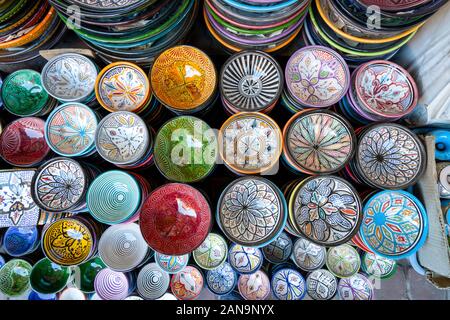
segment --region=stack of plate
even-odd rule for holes
[[[30,1],[32,0],[6,0],[0,2],[0,65],[5,65],[18,64],[39,57],[39,50],[49,49],[57,43],[65,31],[65,27],[58,17],[54,9],[44,0]]]
[[[183,40],[189,31],[195,19],[198,4],[197,0],[158,0],[98,1],[76,0],[51,0],[49,1],[58,12],[62,20],[80,36],[90,48],[97,52],[104,61],[109,63],[115,61],[130,61],[146,67],[152,63],[155,56],[167,48]],[[71,5],[79,5],[78,17],[74,18]]]
[[[262,50],[260,51],[272,52],[280,49],[291,43],[300,31],[304,21],[310,0],[252,0],[248,1],[238,0],[206,0],[203,13],[207,27],[214,38],[230,51],[235,52],[245,49]]]
[[[404,45],[412,38],[418,29],[422,26],[426,19],[446,2],[441,0],[429,1],[405,1],[400,4],[393,4],[389,1],[371,0],[358,1],[348,0],[333,1],[329,0],[313,0],[316,2],[310,7],[309,17],[305,23],[303,35],[306,43],[328,46],[340,52],[351,66],[355,66],[374,59],[389,59]],[[373,5],[381,8],[379,12],[375,11]]]

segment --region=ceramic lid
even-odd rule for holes
[[[328,271],[324,269],[319,269],[310,273],[307,277],[306,282],[307,292],[310,297],[315,300],[331,300],[334,296],[336,292],[337,288],[337,280],[333,274]]]
[[[123,171],[115,170],[111,170],[99,175],[90,185],[87,195],[86,201],[90,214],[97,220],[103,223],[112,225],[124,222],[134,215],[141,205],[142,198],[141,189],[135,178],[131,175]]]
[[[327,174],[336,172],[342,169],[353,156],[356,143],[356,138],[353,130],[351,126],[344,118],[333,112],[325,111],[310,111],[298,113],[287,123],[283,131],[284,139],[284,146],[285,154],[289,162],[293,162],[299,169],[308,173],[319,174]]]
[[[114,112],[105,116],[99,124],[96,133],[95,141],[97,150],[101,157],[114,164],[122,165],[131,164],[141,160],[147,152],[151,137],[147,126],[141,118],[134,113],[123,111],[118,112]]]
[[[270,262],[276,264],[287,261],[291,255],[293,247],[292,239],[283,231],[276,239],[267,245],[262,248],[263,253],[265,258]]]
[[[63,266],[68,266],[77,265],[85,261],[90,257],[94,244],[94,240],[93,235],[88,227],[82,222],[76,219],[70,218],[62,218],[52,223],[43,231],[41,243],[44,254],[48,259],[57,264]]]
[[[312,271],[316,270],[320,268],[325,264],[326,254],[326,248],[318,245],[304,238],[299,238],[295,241],[294,245],[291,258],[297,266],[301,269],[305,271]]]
[[[368,278],[361,274],[359,272],[348,278],[340,279],[338,286],[338,293],[341,300],[373,300],[374,294],[374,289],[371,282]]]
[[[29,167],[36,165],[43,161],[48,154],[50,149],[46,142],[44,133],[45,123],[42,119],[33,117],[25,117],[13,121],[7,125],[1,133],[0,138],[0,155],[6,162],[14,166]]]
[[[218,202],[216,218],[220,227],[228,239],[238,244],[255,247],[262,247],[275,239],[282,231],[286,223],[287,213],[286,206],[280,190],[271,181],[260,177],[251,176],[237,179],[227,186],[223,192]]]
[[[234,270],[241,274],[247,274],[252,273],[258,270],[261,266],[263,262],[263,255],[261,250],[257,248],[252,247],[248,247],[242,246],[238,244],[233,244],[230,248],[228,255],[228,261]]]
[[[139,295],[145,299],[154,300],[159,298],[166,292],[169,287],[170,282],[170,278],[169,274],[160,269],[156,263],[151,263],[144,266],[139,272],[136,283],[137,287],[137,291]]]
[[[162,270],[170,274],[178,273],[186,267],[189,261],[190,255],[188,254],[181,255],[177,256],[173,256],[162,254],[155,252],[154,259],[155,257],[155,261]]]
[[[270,280],[265,272],[261,270],[259,270],[251,274],[244,274],[239,277],[237,286],[242,297],[246,300],[265,300],[269,297],[271,290]]]
[[[366,252],[362,259],[362,263],[361,267],[364,272],[369,275],[383,279],[389,278],[394,275],[397,269],[397,264],[395,260],[383,257],[373,253]]]
[[[209,270],[210,269],[214,269],[218,267],[226,260],[228,251],[227,243],[223,237],[215,233],[210,233],[199,247],[194,250],[192,254],[195,262],[203,269]]]
[[[42,294],[51,294],[56,293],[62,290],[67,284],[69,277],[71,273],[69,267],[60,266],[54,263],[47,258],[43,258],[34,265],[30,275],[30,280],[31,288],[35,291]]]
[[[363,240],[372,252],[381,256],[392,259],[398,259],[405,258],[413,254],[423,245],[428,234],[428,220],[426,211],[422,204],[416,197],[409,193],[401,190],[395,191],[382,191],[377,193],[367,200],[364,207],[364,216],[360,231]]]
[[[170,285],[172,293],[180,300],[192,300],[197,298],[200,294],[203,288],[204,282],[203,276],[201,272],[197,268],[193,266],[187,266],[180,272],[172,276]]]
[[[364,130],[358,137],[358,144],[355,156],[358,172],[364,181],[377,188],[384,189],[403,189],[415,183],[424,172],[426,159],[424,146],[415,134],[407,128],[397,124],[390,123],[373,125]]]
[[[92,150],[95,145],[95,132],[97,128],[98,122],[96,114],[90,108],[83,104],[71,102],[62,105],[53,111],[49,116],[46,122],[45,129],[45,138],[50,148],[56,153],[63,156],[71,157],[84,155]]]
[[[160,172],[169,180],[179,182],[184,182],[188,183],[198,181],[209,175],[215,167],[218,151],[217,139],[215,133],[207,123],[198,118],[190,116],[180,116],[170,120],[160,128],[156,137],[154,149],[155,163]]]
[[[140,225],[142,233],[149,246],[156,251],[163,254],[172,255],[183,255],[191,252],[201,245],[209,233],[211,225],[211,210],[209,205],[202,193],[189,185],[176,183],[169,183],[158,188],[151,193],[143,205],[140,216]]]
[[[54,158],[41,166],[33,178],[32,187],[33,185],[32,194],[33,198],[36,203],[41,209],[53,212],[61,212],[68,211],[76,207],[84,200],[88,182],[84,170],[78,162],[72,159],[66,158]]]
[[[272,277],[271,286],[273,295],[279,300],[302,300],[306,293],[306,283],[301,273],[293,269],[282,268],[284,269],[277,270]]]
[[[26,261],[21,259],[12,259],[0,268],[0,292],[9,297],[18,297],[22,295],[30,289],[30,275],[32,270],[32,266]]]
[[[220,149],[220,154],[225,163],[235,171],[241,174],[257,174],[267,172],[277,164],[282,151],[282,133],[276,122],[269,117],[261,113],[249,112],[243,112],[230,117],[222,126],[220,130],[220,135],[222,146]]]
[[[343,244],[338,246],[329,248],[327,252],[326,265],[329,271],[333,273],[336,277],[345,278],[351,277],[359,271],[361,263],[360,257],[357,251],[351,246],[347,244]]]
[[[277,101],[282,91],[283,85],[283,74],[279,65],[271,56],[263,52],[257,51],[242,51],[230,57],[227,62],[223,65],[220,77],[220,87],[222,96],[235,108],[241,111],[261,111],[267,108]]]
[[[346,242],[350,240],[358,230],[362,220],[361,205],[360,199],[356,191],[348,182],[341,178],[334,176],[326,176],[322,177],[311,177],[306,179],[296,187],[292,193],[289,205],[289,211],[291,224],[302,236],[317,244],[325,246],[335,246]]]
[[[94,285],[94,281],[96,276],[102,269],[106,268],[106,266],[99,256],[97,256],[79,265],[75,269],[75,273],[79,274],[74,276],[73,282],[80,290],[87,293],[91,293],[95,291]]]
[[[3,233],[2,238],[2,248],[5,253],[13,257],[19,257],[30,253],[36,250],[37,246],[39,242],[39,234],[38,230],[36,226],[23,226],[21,227],[11,226]],[[1,196],[0,197],[4,197],[0,192]]]
[[[129,292],[129,283],[127,278],[125,274],[121,272],[114,271],[108,268],[105,268],[98,273],[96,277],[94,282],[95,290],[99,297],[103,300],[123,300],[128,296]]]
[[[42,70],[41,76],[42,84],[48,94],[61,101],[73,102],[76,101],[82,101],[89,98],[89,97],[94,91],[95,82],[98,73],[96,65],[87,57],[80,54],[72,53],[67,53],[53,57],[53,58],[48,61]]]
[[[183,45],[170,48],[157,57],[153,64],[150,75],[152,87],[156,98],[163,104],[173,109],[184,111],[194,110],[206,104],[214,96],[217,84],[217,74],[213,63],[209,57],[199,49],[190,46]]]
[[[234,288],[236,284],[237,280],[237,275],[236,273],[229,263],[225,262],[218,267],[212,270],[208,270],[206,274],[206,282],[208,287],[214,294],[219,295],[225,295],[231,292]]]
[[[285,73],[287,88],[290,94],[300,105],[308,107],[328,107],[338,102],[346,93],[348,89],[350,81],[350,76],[348,67],[344,59],[337,53],[331,49],[320,46],[307,46],[300,49],[293,54],[287,63]]]

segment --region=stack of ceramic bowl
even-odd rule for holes
[[[333,1],[329,0],[314,0],[309,12],[309,17],[306,22],[303,35],[307,43],[328,46],[340,52],[352,66],[374,59],[389,59],[404,45],[411,39],[427,18],[446,2],[442,0],[432,1],[406,1],[400,4],[376,0],[366,0],[362,1],[344,0]],[[373,5],[377,6],[381,10],[377,11]]]
[[[187,35],[194,21],[199,3],[195,0],[166,0],[148,1],[144,0],[126,1],[100,1],[70,0],[60,1],[51,0],[50,2],[58,12],[63,21],[77,33],[86,43],[92,49],[106,62],[121,61],[127,61],[136,63],[142,66],[150,66],[155,56],[172,45],[181,42]],[[73,10],[71,4],[79,7],[77,20],[72,18]]]
[[[259,50],[268,52],[272,52],[280,49],[291,43],[300,31],[304,21],[310,0],[289,0],[285,1],[275,0],[253,0],[249,1],[233,0],[207,0],[205,2],[203,15],[207,26],[212,36],[218,41],[228,50],[234,52],[246,49]]]
[[[19,117],[36,116],[43,116],[49,113],[57,104],[57,100],[47,94],[43,86],[41,80],[41,76],[39,72],[28,69],[21,69],[7,76],[4,80],[1,92],[1,96],[5,109],[12,114]]]
[[[191,46],[182,45],[170,48],[159,55],[152,66],[150,73],[150,77],[153,93],[158,100],[170,110],[176,114],[182,114],[205,113],[213,106],[217,96],[217,74],[216,69],[210,57],[200,50]]]
[[[419,96],[418,90],[414,80],[408,72],[400,66],[394,63],[383,60],[374,60],[361,65],[353,71],[350,89],[347,94],[339,103],[340,108],[343,114],[357,123],[364,124],[368,122],[381,122],[396,121],[404,117],[412,112],[416,106]]]
[[[44,0],[31,1],[27,0],[6,0],[1,2],[0,7],[0,65],[9,65],[22,63],[33,59],[39,57],[39,51],[51,48],[57,43],[65,31],[65,27],[58,17],[54,9]]]
[[[154,142],[153,138],[154,134],[152,130],[148,127],[144,120],[134,113],[127,111],[119,111],[106,115],[99,124],[96,131],[95,142],[97,151],[102,158],[111,163],[123,169],[141,169],[146,168],[153,163],[153,148]]]
[[[283,74],[278,62],[266,53],[259,51],[244,51],[231,56],[225,63],[222,68],[220,76],[220,86],[222,102],[226,112],[229,114],[240,112],[250,111],[268,113],[275,107],[283,89]]]

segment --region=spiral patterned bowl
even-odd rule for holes
[[[129,283],[127,278],[125,274],[121,272],[117,272],[112,270],[108,268],[105,268],[98,273],[95,279],[94,286],[95,290],[99,297],[103,300],[123,300],[128,296],[129,292]]]
[[[137,291],[142,298],[149,300],[155,300],[163,296],[169,287],[170,282],[170,278],[169,274],[164,271],[155,263],[150,263],[143,267],[140,271],[137,277]]]

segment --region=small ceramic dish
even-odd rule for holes
[[[105,268],[98,273],[95,278],[94,287],[95,285],[95,291],[102,300],[122,300],[126,298],[129,294],[130,289],[130,285],[129,281],[127,277],[124,273],[120,272],[114,271],[108,268]]]
[[[54,263],[47,258],[43,258],[34,265],[31,271],[30,278],[30,284],[32,289],[36,292],[42,294],[54,294],[62,290],[67,284],[71,273],[69,268],[64,266],[60,266]]]
[[[230,264],[225,262],[218,267],[212,270],[208,270],[205,277],[206,283],[211,292],[217,295],[226,295],[233,291],[237,282],[237,278],[238,278],[237,274]]]
[[[253,247],[247,247],[236,244],[232,244],[229,250],[228,257],[228,261],[233,269],[240,274],[250,274],[256,271],[262,266],[264,258],[261,250],[257,248]]]
[[[174,274],[179,272],[184,269],[187,265],[189,261],[190,255],[188,254],[173,256],[162,254],[155,252],[155,253],[154,257],[155,261],[162,270],[170,274]]]
[[[271,281],[271,286],[272,292],[276,299],[281,300],[301,300],[305,297],[306,293],[306,282],[301,273],[293,269],[284,268],[276,271],[273,275]]]
[[[366,252],[363,256],[362,259],[361,269],[368,275],[382,279],[388,279],[392,277],[396,273],[397,269],[397,263],[395,260],[383,257],[373,253]]]
[[[322,268],[325,263],[326,257],[326,248],[318,245],[302,237],[295,241],[292,253],[291,259],[293,260],[297,267],[304,271],[309,272]]]
[[[84,293],[91,293],[95,292],[94,283],[96,275],[103,269],[107,267],[106,266],[99,256],[95,256],[87,261],[75,267],[74,270],[75,275],[73,278],[72,283]]]
[[[151,263],[146,265],[139,271],[136,282],[136,287],[137,291],[141,297],[147,300],[155,300],[163,296],[166,292],[169,287],[170,283],[170,278],[169,274],[160,269],[156,263]]]
[[[193,258],[197,265],[206,270],[216,269],[226,260],[228,251],[228,247],[226,242],[224,238],[218,234],[214,233],[210,233],[206,238],[202,244],[192,252]]]
[[[27,261],[20,259],[13,259],[10,260],[0,268],[0,292],[7,297],[19,297],[26,293],[30,288],[30,278],[32,267]]]
[[[269,296],[271,292],[271,288],[270,281],[266,273],[261,270],[259,270],[251,274],[243,274],[239,276],[238,282],[237,286],[240,294],[246,300],[266,300]]]
[[[338,285],[337,280],[333,274],[328,271],[324,269],[318,269],[308,274],[306,281],[306,285],[308,296],[315,300],[331,300],[336,294]]]
[[[326,265],[329,271],[333,273],[337,277],[342,278],[346,278],[350,277],[354,275],[359,271],[361,263],[360,257],[357,251],[351,246],[347,244],[343,244],[338,246],[334,247],[328,249],[327,254],[326,261]]]
[[[24,226],[20,227],[12,226],[7,228],[2,237],[2,251],[3,251],[10,256],[15,257],[19,257],[27,255],[32,253],[38,248],[40,239],[38,230],[36,226]]]
[[[287,233],[282,232],[276,239],[267,245],[262,248],[262,251],[266,260],[274,264],[278,264],[286,261],[290,258],[293,248],[293,244],[291,239]]]
[[[338,286],[338,295],[341,300],[374,300],[374,289],[371,280],[364,275],[359,273],[358,273],[348,278],[340,279]]]
[[[172,293],[180,300],[193,300],[197,298],[200,294],[203,288],[204,284],[204,279],[202,274],[200,270],[193,266],[186,266],[183,270],[176,274],[172,276],[170,286]]]

